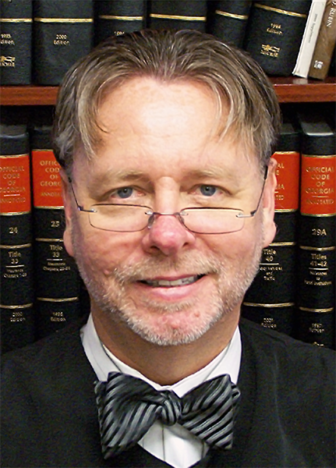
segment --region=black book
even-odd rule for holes
[[[207,10],[207,0],[151,0],[149,8],[149,26],[153,29],[173,29],[177,30],[184,29],[195,29],[204,32],[206,28]]]
[[[50,334],[62,328],[79,317],[80,280],[76,265],[72,257],[67,254],[63,242],[64,220],[64,210],[61,192],[61,182],[59,173],[60,167],[51,148],[51,143],[50,139],[51,127],[47,126],[36,127],[32,131],[32,162],[34,233],[35,272],[36,282],[36,300],[35,305],[36,311],[37,333],[39,338]]]
[[[245,317],[258,323],[265,327],[274,329],[292,336],[295,334],[295,312],[297,265],[297,230],[299,199],[300,153],[300,132],[294,121],[289,116],[285,115],[277,148],[272,157],[277,161],[277,185],[275,197],[275,220],[277,227],[276,237],[270,246],[264,249],[258,274],[245,296],[242,308],[242,312]]]
[[[242,49],[243,46],[252,0],[238,0],[234,1],[230,0],[218,0],[209,2],[208,20],[207,31],[222,40],[233,44]]]
[[[42,85],[59,85],[66,71],[81,57],[87,54],[92,49],[93,33],[93,0],[67,0],[65,3],[57,0],[36,0],[33,2],[34,8],[34,12],[33,30],[34,34],[33,51],[33,66],[34,83]]]
[[[261,0],[253,3],[250,13],[248,25],[245,37],[244,47],[269,75],[290,76],[294,68],[308,16],[311,0]]]
[[[328,121],[326,116],[315,109],[298,116],[302,131],[301,184],[299,231],[299,280],[297,301],[299,310],[299,316],[298,337],[304,341],[314,343],[320,346],[334,347],[335,321],[335,228],[336,210],[335,193],[336,181],[335,177],[336,169],[336,147],[335,130]]]
[[[35,327],[33,311],[34,290],[33,275],[33,262],[31,216],[30,162],[29,155],[29,136],[25,125],[12,125],[0,124],[0,142],[1,146],[0,167],[1,192],[0,201],[0,226],[1,279],[0,300],[1,332],[1,342],[2,352],[6,352],[33,342],[35,338]]]
[[[94,28],[95,42],[96,44],[112,35],[121,35],[125,33],[129,33],[143,29],[146,24],[146,4],[145,0],[95,0],[95,24]]]
[[[1,85],[26,85],[31,84],[32,46],[32,0],[0,0],[0,22],[1,26],[0,39],[1,50],[0,69],[0,81]]]

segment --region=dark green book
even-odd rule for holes
[[[0,0],[0,24],[1,28],[0,37],[1,54],[0,65],[0,85],[26,85],[31,84],[32,52],[32,19],[33,13],[32,0]]]
[[[243,47],[244,40],[249,16],[252,0],[218,0],[209,2],[208,20],[207,31],[222,40],[233,44],[239,47]]]
[[[59,173],[60,167],[51,148],[50,136],[52,127],[46,126],[35,126],[32,132],[31,154],[32,159],[34,237],[34,260],[36,284],[36,294],[35,303],[37,330],[37,334],[39,338],[46,336],[62,328],[79,317],[79,309],[80,283],[78,271],[74,260],[66,251],[63,241],[63,234],[65,223],[63,202],[61,192],[61,181]]]
[[[3,353],[26,345],[33,342],[35,338],[35,326],[33,309],[34,295],[32,238],[31,205],[29,144],[29,136],[25,125],[12,125],[0,124],[0,144],[1,148],[0,165],[1,196],[0,201],[0,250],[1,258],[0,307],[1,329],[1,349]]]
[[[66,71],[81,57],[87,54],[92,49],[93,35],[93,0],[69,0],[62,2],[55,0],[36,0],[33,2],[34,8],[33,34],[34,39],[33,44],[33,69],[34,83],[41,85],[59,85]]]
[[[244,47],[269,75],[290,76],[294,68],[299,50],[309,11],[311,0],[260,0],[253,3],[250,13],[247,31],[245,37]]]
[[[142,0],[95,0],[95,24],[94,28],[95,42],[96,44],[109,37],[115,35],[121,35],[125,33],[129,33],[143,29],[146,23],[146,1]]]
[[[149,2],[149,26],[153,29],[173,29],[177,30],[184,29],[195,29],[203,32],[206,30],[207,10],[207,0],[153,0]]]
[[[302,131],[301,186],[299,228],[299,279],[297,301],[299,312],[298,337],[304,341],[310,342],[320,346],[334,347],[335,325],[335,230],[336,208],[335,194],[336,186],[336,138],[335,129],[328,120],[328,116],[314,108],[299,114],[299,120]]]
[[[301,138],[299,129],[290,115],[285,115],[277,148],[272,157],[277,161],[277,186],[275,196],[275,220],[277,227],[276,236],[272,244],[263,250],[263,252],[258,274],[245,296],[242,308],[242,312],[245,317],[258,323],[265,327],[274,329],[292,336],[295,336],[295,322],[297,274],[297,231],[299,200],[300,154],[300,146]]]

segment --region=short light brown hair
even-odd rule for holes
[[[236,137],[241,139],[253,148],[259,158],[261,166],[265,166],[273,152],[280,126],[280,109],[273,87],[259,65],[243,51],[219,40],[210,35],[191,30],[175,31],[165,31],[146,30],[138,32],[110,38],[91,51],[87,56],[77,62],[66,74],[60,89],[55,114],[53,133],[53,145],[56,158],[64,169],[70,174],[74,153],[82,147],[87,157],[92,158],[97,147],[101,130],[97,121],[97,112],[105,94],[134,77],[151,77],[168,82],[175,80],[191,80],[203,83],[210,87],[218,98],[219,109],[224,102],[229,105],[229,114],[224,132],[232,128]]]

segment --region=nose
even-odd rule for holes
[[[186,228],[183,223],[183,218],[177,213],[173,214],[157,213],[153,213],[149,221],[148,228],[143,239],[143,245],[145,250],[151,253],[160,252],[167,256],[172,256],[178,253],[182,249],[193,244],[195,241],[195,235]]]

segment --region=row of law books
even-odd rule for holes
[[[50,126],[36,126],[29,131],[26,124],[4,124],[0,125],[0,143],[1,147],[0,166],[0,229],[1,277],[0,300],[1,346],[2,353],[24,346],[55,332],[87,311],[88,301],[74,261],[67,253],[63,244],[64,214],[58,163],[55,159],[50,143]]]
[[[330,70],[336,37],[336,27],[335,0],[111,0],[0,0],[0,22],[1,26],[0,41],[1,50],[0,71],[0,84],[5,85],[59,85],[65,73],[76,60],[85,55],[98,43],[110,36],[150,28],[194,29],[207,32],[248,51],[269,75],[290,76],[293,72],[300,56],[300,64],[314,63],[308,75],[323,80]],[[302,77],[302,65],[299,72]],[[310,33],[313,27],[314,34]]]
[[[277,161],[276,222],[278,232],[273,243],[263,250],[259,273],[245,296],[242,308],[242,315],[264,326],[320,346],[335,348],[335,223],[336,217],[335,196],[336,184],[335,115],[330,107],[302,106],[294,110],[284,108],[284,122],[277,149],[273,156]],[[27,124],[2,123],[0,129],[0,181],[1,261],[0,308],[2,353],[33,342],[64,327],[89,311],[89,300],[73,259],[68,256],[63,244],[64,216],[59,171],[50,143],[50,125],[43,124],[43,117]]]
[[[336,154],[335,113],[333,107],[323,111],[316,106],[301,111],[284,113],[283,124],[277,150],[272,156],[277,162],[277,184],[275,206],[275,219],[277,226],[277,234],[272,244],[264,249],[257,276],[245,296],[242,308],[242,315],[264,326],[292,336],[303,341],[335,349],[335,251],[336,203],[335,199],[336,183]]]

